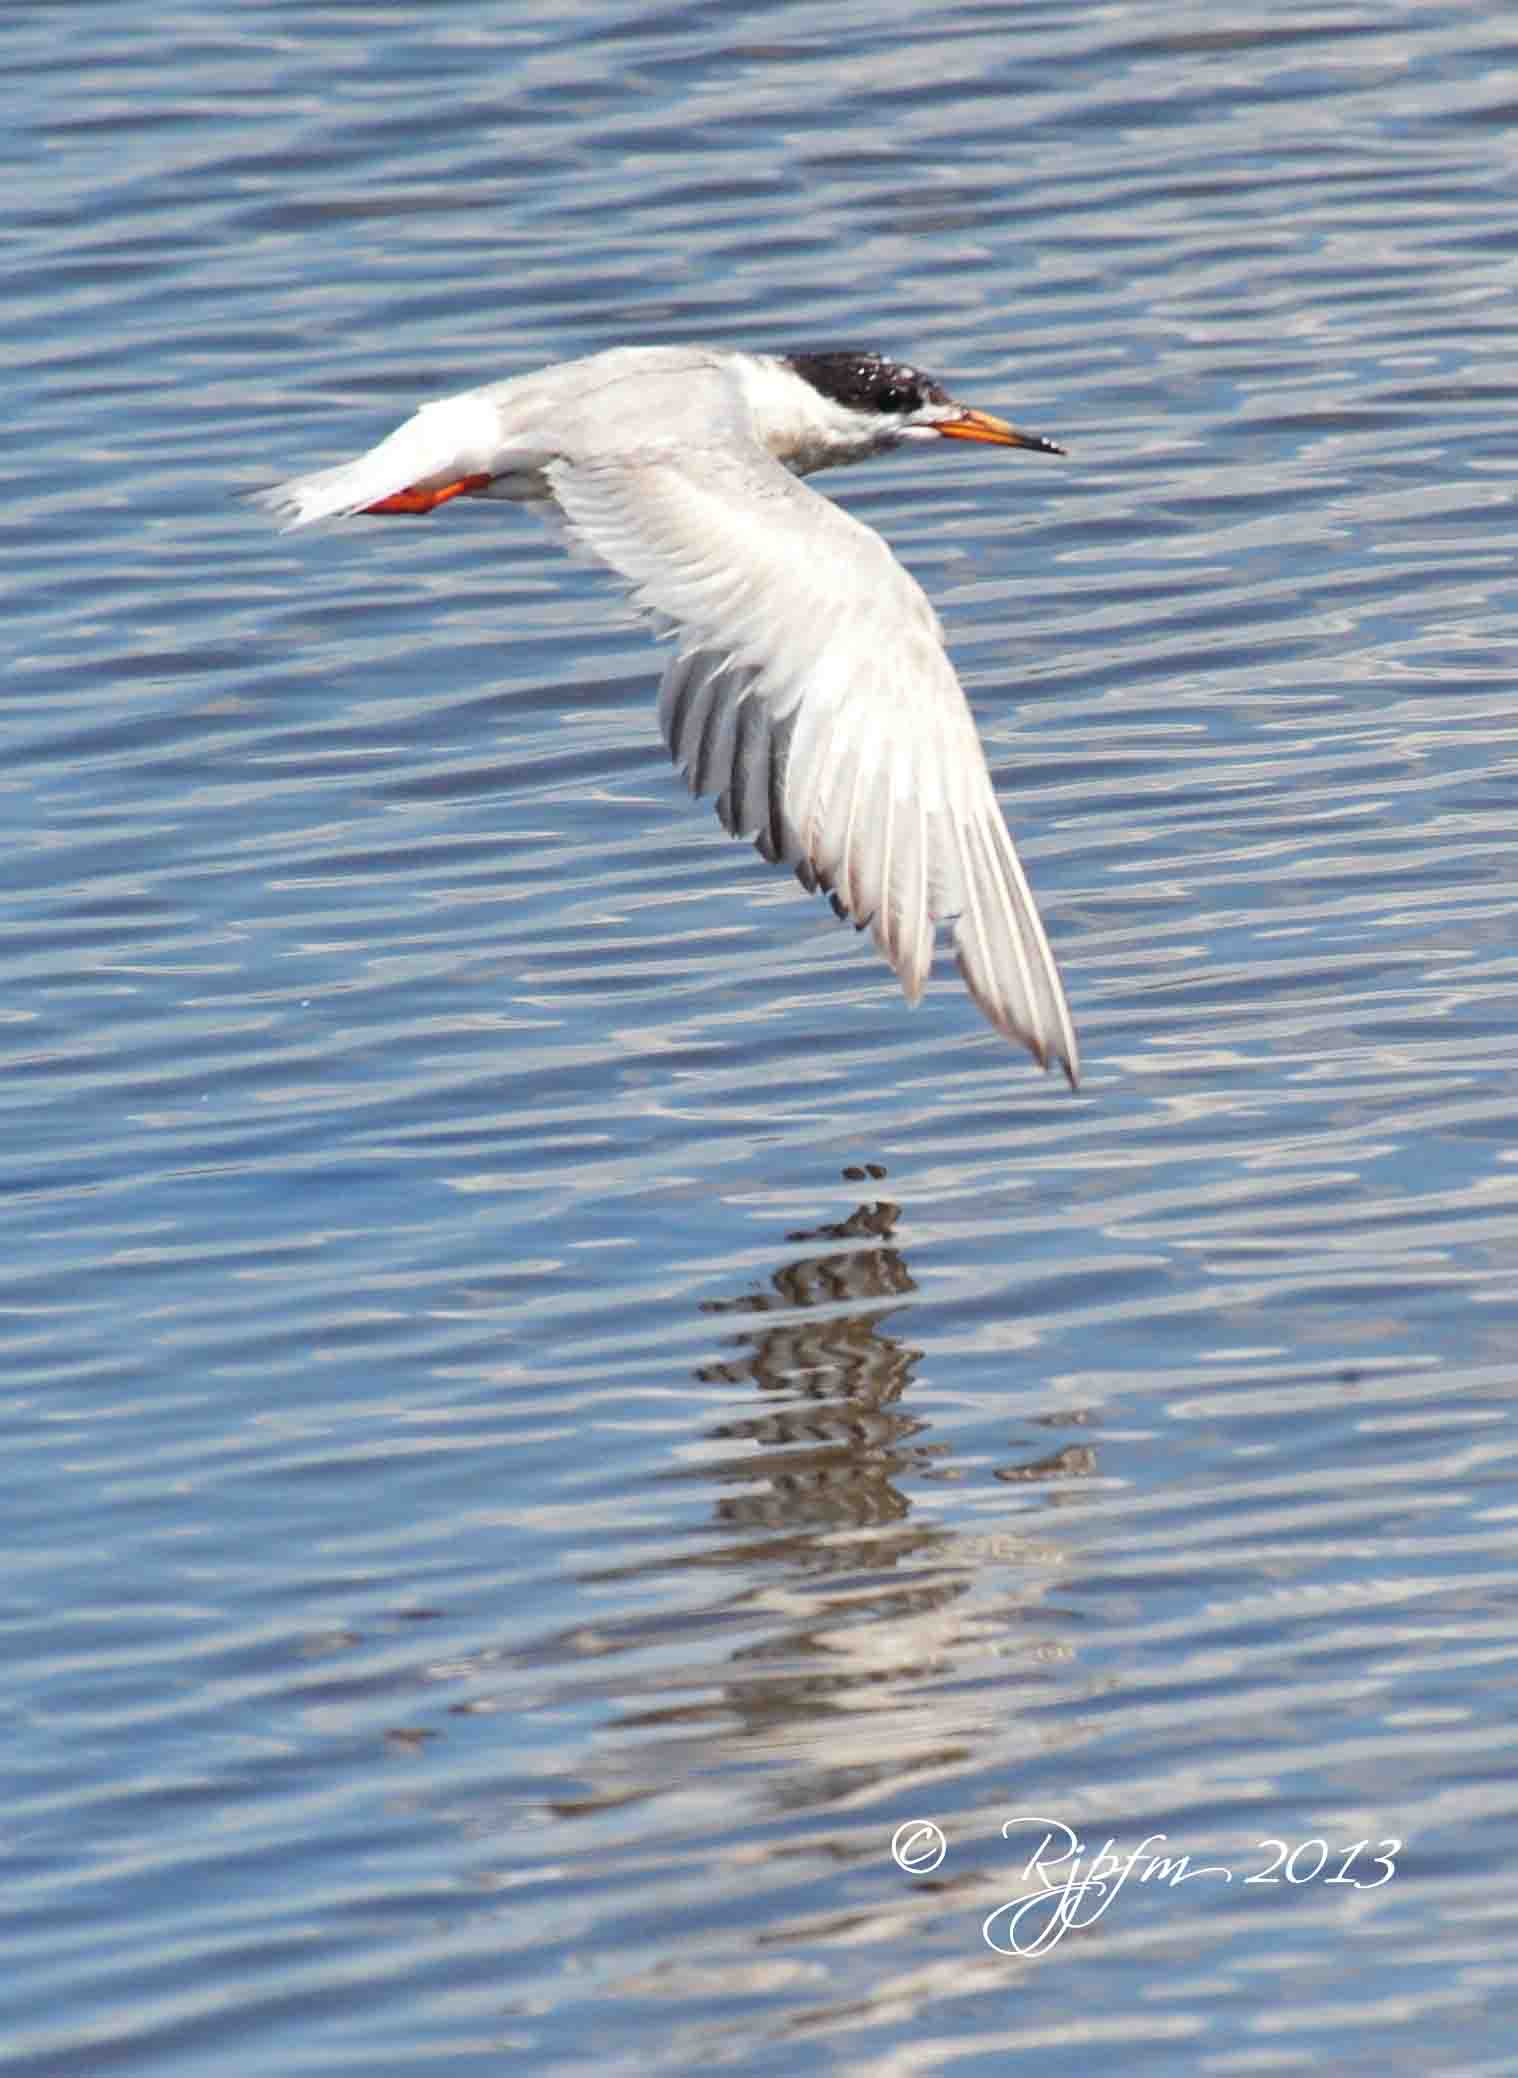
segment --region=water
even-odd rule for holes
[[[1495,6],[861,5],[295,6],[137,10],[82,1],[6,13],[10,198],[4,368],[3,1379],[10,1484],[4,1617],[4,2068],[37,2073],[608,2070],[1509,2071],[1518,1819],[1510,1740],[1518,1630],[1511,1355],[1518,1334],[1511,366],[1518,35]],[[1070,460],[910,452],[828,485],[891,540],[939,604],[1071,992],[1086,1068],[1073,1098],[983,1026],[945,959],[914,1015],[871,950],[687,801],[656,737],[657,652],[602,578],[496,507],[283,539],[234,493],[357,450],[423,396],[618,340],[881,345],[1068,445]],[[1134,1868],[1042,1954],[1005,1955],[1007,1906],[1068,1874],[1021,1817]],[[919,1820],[942,1828],[943,1864],[898,1869],[892,1834]]]

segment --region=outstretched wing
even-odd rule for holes
[[[670,749],[697,794],[715,793],[723,825],[831,896],[837,909],[873,936],[915,1003],[930,970],[935,922],[952,918],[958,963],[972,997],[999,1029],[1077,1081],[1078,1047],[1056,965],[993,789],[972,716],[925,595],[876,533],[806,486],[758,446],[722,445],[550,461],[545,474],[571,535],[628,581],[637,605],[675,629],[679,647],[661,686],[660,719]]]

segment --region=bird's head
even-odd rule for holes
[[[1048,439],[1025,432],[986,412],[955,402],[938,382],[915,367],[866,351],[827,350],[791,353],[770,363],[777,376],[756,400],[759,433],[773,452],[799,475],[827,465],[853,461],[912,440],[957,439],[1061,455],[1065,451]]]

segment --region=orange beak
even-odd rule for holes
[[[1065,450],[1044,437],[1028,433],[986,412],[974,408],[956,406],[957,417],[937,422],[933,430],[945,437],[1022,448],[1052,454],[1063,454]]]

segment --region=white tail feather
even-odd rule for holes
[[[290,479],[254,496],[289,531],[326,519],[350,516],[405,489],[441,487],[469,475],[498,473],[501,437],[499,416],[482,392],[473,391],[427,404],[376,446],[347,463]]]

